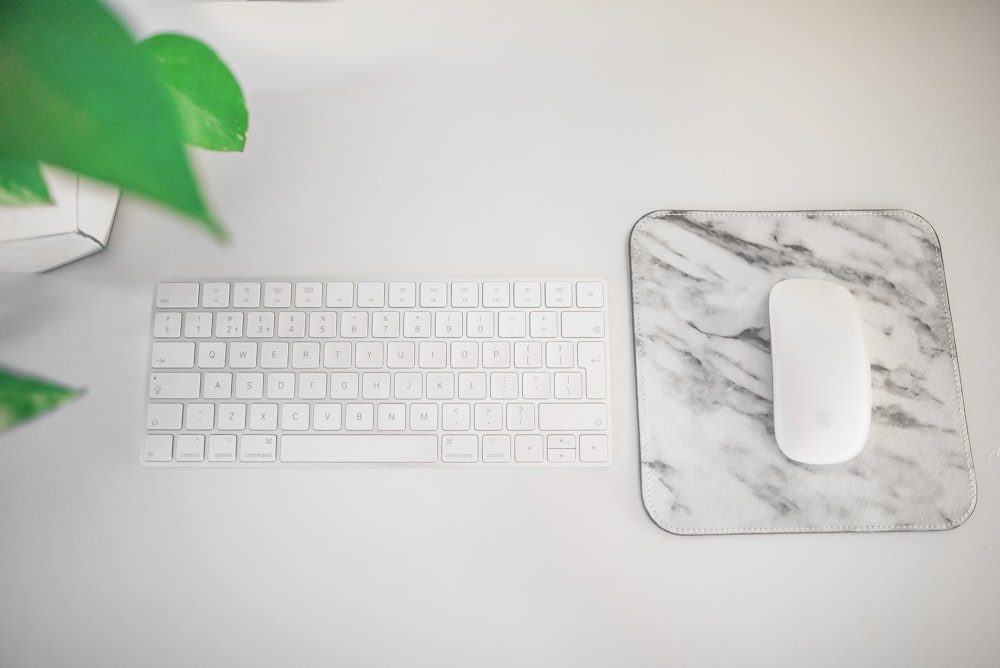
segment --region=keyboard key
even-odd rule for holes
[[[389,284],[389,292],[388,303],[391,308],[408,308],[416,306],[416,284],[408,282],[393,282]]]
[[[243,312],[225,312],[216,314],[216,321],[215,336],[218,338],[239,338],[243,336]]]
[[[403,320],[404,336],[408,338],[426,338],[431,336],[431,314],[428,312],[413,312],[409,311],[404,313]]]
[[[498,328],[499,336],[505,338],[524,338],[527,334],[525,312],[501,312],[498,317],[499,324]]]
[[[576,453],[575,449],[548,448],[547,453],[547,461],[554,463],[571,463],[576,461]]]
[[[176,338],[181,336],[181,313],[164,312],[155,314],[154,321],[153,335],[157,338]]]
[[[245,462],[274,462],[276,458],[277,442],[277,437],[274,435],[244,435],[239,440],[239,451],[240,461]]]
[[[316,282],[300,282],[295,285],[295,308],[318,308],[324,306],[323,298],[322,283]]]
[[[265,284],[264,289],[264,306],[268,308],[287,308],[291,306],[292,296],[292,286],[290,282],[270,282]]]
[[[369,403],[345,404],[345,429],[349,431],[369,431],[373,430],[375,425],[374,418],[374,405]]]
[[[529,320],[530,325],[529,328],[530,336],[534,338],[550,338],[558,336],[557,317],[555,312],[547,311],[536,311],[530,313]]]
[[[324,312],[313,312],[309,314],[309,336],[313,338],[322,338],[334,336],[337,331],[336,324],[336,312],[322,311]]]
[[[246,426],[246,404],[239,403],[235,404],[227,403],[218,404],[218,416],[217,427],[221,430],[230,431],[234,430],[239,431],[243,430]]]
[[[591,312],[561,312],[561,336],[569,338],[600,338],[604,336],[604,322],[603,313],[596,311]]]
[[[209,312],[186,312],[184,315],[184,327],[183,336],[187,338],[204,338],[212,336],[213,313]]]
[[[290,403],[281,405],[281,419],[280,426],[282,430],[291,431],[303,431],[308,429],[310,421],[309,408],[308,404]]]
[[[268,338],[273,336],[275,321],[275,314],[270,312],[263,313],[247,313],[247,334],[249,337],[262,338]]]
[[[508,308],[510,305],[510,284],[506,282],[490,282],[488,281],[483,283],[483,306],[489,308]]]
[[[353,298],[354,292],[354,287],[352,283],[346,282],[331,282],[327,284],[327,290],[326,307],[349,308],[354,307],[354,302]]]
[[[478,283],[468,282],[456,282],[452,284],[451,301],[451,306],[461,308],[476,308],[479,304]]]
[[[155,399],[195,399],[200,396],[201,374],[197,373],[154,373],[150,377],[148,398]]]
[[[514,306],[520,308],[535,308],[541,306],[541,284],[537,282],[515,282],[514,287]]]
[[[351,363],[351,343],[347,342],[325,342],[323,349],[323,367],[330,369],[345,369],[350,367]]]
[[[237,308],[256,308],[260,306],[261,292],[261,287],[260,283],[236,282],[233,288],[233,306]]]
[[[232,368],[255,368],[257,365],[257,342],[238,341],[231,344],[229,350],[229,366]]]
[[[341,404],[333,404],[326,403],[322,404],[315,404],[313,412],[313,429],[320,431],[336,431],[340,429],[342,423]]]
[[[152,368],[194,368],[195,344],[191,342],[155,342],[152,346]]]
[[[441,452],[441,461],[448,463],[472,463],[478,461],[478,438],[474,435],[456,435],[442,437]]]
[[[545,287],[545,306],[549,308],[567,308],[572,306],[573,298],[573,292],[572,285],[567,282],[546,282]]]
[[[152,434],[146,436],[144,440],[143,455],[144,462],[168,462],[172,460],[173,438],[171,435],[164,435]]]
[[[207,455],[208,462],[232,462],[236,461],[236,449],[237,437],[234,435],[221,435],[216,434],[208,436]]]
[[[544,455],[544,449],[541,435],[517,435],[514,439],[515,461],[526,463],[542,463]]]
[[[321,349],[319,341],[303,341],[292,344],[291,367],[297,369],[314,369],[319,368],[321,360]]]
[[[217,373],[208,373],[204,374],[203,390],[202,397],[209,399],[229,399],[232,395],[232,374],[227,372],[221,372]]]
[[[202,306],[208,308],[228,308],[230,301],[230,287],[229,283],[221,282],[204,284],[202,291]]]
[[[299,338],[306,336],[306,320],[304,312],[283,312],[278,315],[277,336],[284,338]]]
[[[266,379],[266,396],[270,399],[292,399],[295,395],[295,374],[289,373],[276,372],[267,374]]]
[[[506,425],[508,430],[521,432],[534,430],[535,426],[535,406],[531,403],[508,403],[506,406],[507,413],[506,418]]]
[[[607,398],[605,351],[605,344],[601,342],[580,342],[578,346],[579,365],[584,369],[586,385],[586,395],[588,399],[603,399]]]
[[[247,373],[237,373],[235,377],[234,397],[237,399],[259,399],[263,397],[264,381],[264,374],[259,372],[251,372]]]
[[[354,311],[343,312],[341,319],[341,334],[342,338],[357,339],[368,337],[368,315],[366,312]]]
[[[280,369],[287,368],[289,364],[289,344],[286,342],[279,342],[269,341],[261,344],[261,348],[260,367],[266,369]]]
[[[607,422],[607,408],[605,404],[599,403],[541,403],[539,407],[539,425],[542,430],[551,431],[595,431],[605,429]]]
[[[509,463],[511,460],[511,437],[508,435],[486,435],[482,437],[482,461],[488,463]]]
[[[199,285],[196,283],[160,283],[157,289],[156,298],[156,306],[159,308],[196,308],[198,304]]]
[[[181,428],[183,409],[183,404],[175,403],[156,403],[147,406],[147,428],[151,430],[175,430]]]
[[[187,406],[185,421],[185,429],[190,430],[210,430],[214,428],[215,422],[215,404],[211,403],[192,403]]]
[[[362,435],[339,434],[333,435],[311,435],[283,435],[280,440],[280,458],[282,462],[314,463],[355,462],[359,463],[390,462],[428,463],[437,462],[437,437],[433,435],[384,435],[380,434]]]
[[[406,426],[406,405],[397,403],[384,403],[378,405],[377,428],[382,431],[403,431]]]
[[[420,306],[424,308],[436,308],[448,306],[448,291],[447,284],[442,282],[420,283]]]
[[[466,318],[467,328],[466,335],[471,338],[493,338],[495,329],[494,313],[487,311],[476,311],[468,313]]]
[[[603,285],[599,282],[578,282],[576,285],[576,301],[578,307],[585,308],[600,308],[604,306]]]
[[[185,434],[176,436],[175,457],[177,462],[200,462],[204,460],[205,443],[205,439],[204,435],[197,435]]]
[[[606,435],[600,434],[586,434],[580,436],[579,451],[580,461],[585,462],[606,462],[608,459],[608,439]]]
[[[380,308],[384,306],[385,302],[385,287],[384,283],[378,282],[359,282],[357,292],[357,306],[365,308]]]
[[[277,429],[278,417],[278,405],[269,403],[265,404],[258,403],[252,404],[249,408],[249,429],[257,431],[272,431]]]
[[[435,431],[438,427],[438,405],[430,403],[412,403],[409,407],[409,428],[414,431]]]

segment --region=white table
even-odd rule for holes
[[[198,154],[197,163],[209,197],[234,239],[223,247],[163,209],[126,197],[108,251],[1,293],[0,362],[88,388],[86,396],[0,437],[0,665],[7,666],[837,666],[992,666],[1000,662],[1000,460],[998,308],[1000,229],[994,203],[1000,172],[1000,5],[986,2],[595,2],[430,0],[419,3],[357,0],[326,4],[230,3],[190,7],[127,6],[137,30],[183,29],[208,39],[231,63],[249,93],[252,133],[243,155]],[[626,239],[633,221],[658,208],[750,209],[907,208],[934,224],[943,247],[979,491],[978,508],[965,525],[944,533],[675,537],[649,521],[640,501]],[[153,470],[138,465],[150,294],[156,280],[181,276],[514,276],[600,274],[610,283],[615,464],[604,471],[500,471],[348,466],[330,470]]]

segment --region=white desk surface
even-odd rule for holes
[[[1000,226],[995,209],[1000,167],[1000,5],[988,2],[724,2],[350,1],[325,4],[231,3],[181,8],[139,3],[127,11],[139,30],[183,29],[209,39],[230,62],[248,90],[252,127],[244,155],[197,155],[207,193],[234,239],[223,247],[163,210],[129,197],[122,203],[108,251],[4,292],[0,361],[88,388],[85,398],[0,436],[0,666],[944,666],[991,666],[1000,664],[1000,458],[998,308]],[[979,507],[963,527],[940,533],[675,537],[653,526],[640,501],[626,239],[634,220],[658,208],[787,209],[890,208],[914,210],[934,224],[942,242],[979,490]],[[603,275],[610,282],[615,465],[604,471],[469,471],[374,467],[310,470],[150,470],[138,465],[149,307],[154,281],[177,276],[516,276],[542,273]]]

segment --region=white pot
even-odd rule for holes
[[[44,167],[43,172],[53,204],[21,206],[0,206],[0,271],[29,272],[42,272],[65,264],[102,250],[107,244],[120,192],[117,188],[81,177],[72,173]]]

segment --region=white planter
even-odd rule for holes
[[[119,197],[119,190],[115,187],[93,181],[65,171],[42,168],[53,204],[10,207],[0,205],[0,271],[27,272],[42,272],[90,255],[104,248],[107,243]]]

